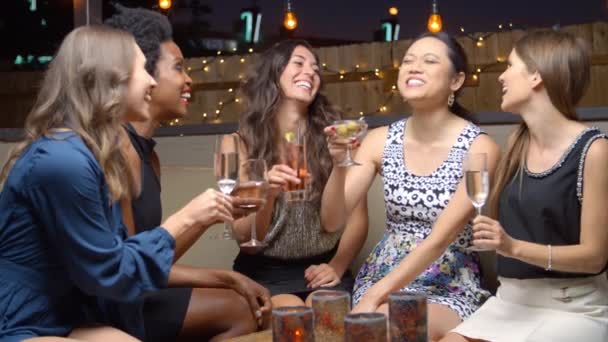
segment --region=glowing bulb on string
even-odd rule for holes
[[[437,33],[441,31],[442,29],[442,20],[438,10],[438,8],[436,0],[434,0],[432,4],[432,10],[427,23],[427,27],[429,31],[433,33]]]
[[[293,30],[297,27],[297,23],[298,25],[297,19],[294,13],[290,11],[286,12],[284,20],[284,27],[289,30]]]
[[[172,5],[172,1],[170,0],[160,0],[158,4],[161,9],[166,10],[170,9]]]
[[[288,0],[287,3],[287,7],[285,15],[283,24],[286,29],[291,31],[295,29],[296,28],[298,23],[295,14],[292,9],[291,3],[292,2]]]

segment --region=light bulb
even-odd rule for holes
[[[429,31],[433,33],[437,33],[441,31],[442,29],[442,20],[438,10],[438,8],[436,0],[432,1],[432,10],[427,23],[427,27]]]
[[[288,30],[294,30],[297,26],[298,23],[295,14],[291,11],[287,11],[285,15],[284,22],[284,27]]]
[[[166,10],[170,9],[172,5],[172,1],[170,0],[160,0],[159,3],[159,7],[164,10]]]
[[[441,31],[442,29],[442,20],[440,15],[438,14],[431,14],[428,20],[427,26],[429,31],[433,33],[437,33]]]

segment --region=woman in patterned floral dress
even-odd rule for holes
[[[356,280],[353,296],[356,312],[387,311],[387,294],[401,290],[422,292],[428,296],[429,336],[431,340],[438,340],[481,305],[489,293],[480,287],[479,259],[477,253],[466,251],[472,240],[470,222],[474,215],[474,209],[466,194],[462,166],[464,158],[470,153],[486,153],[488,157],[488,168],[492,176],[500,152],[495,142],[467,119],[466,112],[454,99],[464,82],[467,62],[462,48],[455,40],[444,33],[423,35],[414,41],[404,56],[399,72],[398,87],[401,94],[414,110],[410,118],[368,132],[355,157],[362,165],[348,168],[334,168],[330,180],[333,189],[324,192],[322,215],[333,219],[334,224],[325,226],[338,230],[358,200],[365,196],[376,174],[382,176],[387,219],[387,230],[360,270]],[[339,140],[332,126],[325,129],[332,154],[337,160],[344,155],[344,145],[349,142]]]

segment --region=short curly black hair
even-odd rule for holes
[[[167,17],[157,12],[151,10],[140,8],[128,8],[119,4],[114,4],[117,13],[106,20],[104,24],[114,28],[126,31],[132,34],[135,38],[135,40],[143,52],[146,58],[146,69],[150,74],[155,75],[156,65],[160,55],[160,47],[161,43],[172,40],[172,27]]]

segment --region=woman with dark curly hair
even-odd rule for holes
[[[130,229],[131,236],[146,231],[158,225],[161,220],[162,213],[159,160],[154,150],[155,143],[152,136],[161,122],[183,117],[187,114],[192,82],[184,67],[184,58],[180,49],[172,39],[172,28],[165,15],[149,10],[127,8],[117,5],[118,13],[107,20],[105,24],[132,33],[147,59],[146,69],[155,78],[157,85],[151,93],[150,120],[129,123],[125,126],[130,139],[123,149],[129,162],[136,189],[131,198],[122,201],[123,220]],[[270,311],[270,295],[263,287],[243,275],[230,271],[187,266],[177,264],[172,267],[167,288],[146,297],[143,310],[146,341],[160,341],[223,338],[241,335],[257,330],[258,324],[262,324],[262,314]],[[175,261],[191,246],[177,243]],[[123,328],[122,323],[112,320],[116,326]]]
[[[234,264],[235,270],[247,275],[268,288],[273,296],[273,306],[302,305],[309,294],[316,288],[335,288],[350,291],[353,279],[348,269],[350,263],[363,244],[367,231],[367,217],[360,211],[353,215],[351,226],[343,232],[325,233],[320,216],[321,196],[332,168],[332,161],[325,142],[323,129],[342,116],[320,92],[321,84],[318,61],[309,44],[305,41],[289,40],[275,45],[263,53],[248,75],[242,87],[248,108],[242,115],[239,125],[238,135],[242,141],[241,159],[257,158],[264,159],[269,166],[268,178],[271,188],[266,199],[266,204],[257,214],[236,221],[234,227],[237,240],[243,242],[250,239],[252,219],[256,217],[257,236],[268,245],[255,254],[243,247]],[[310,183],[308,200],[288,202],[282,189],[288,182],[299,183],[295,170],[282,163],[280,152],[284,143],[285,132],[296,132],[298,125],[305,136],[305,147]],[[366,202],[362,201],[361,206],[365,208]]]

